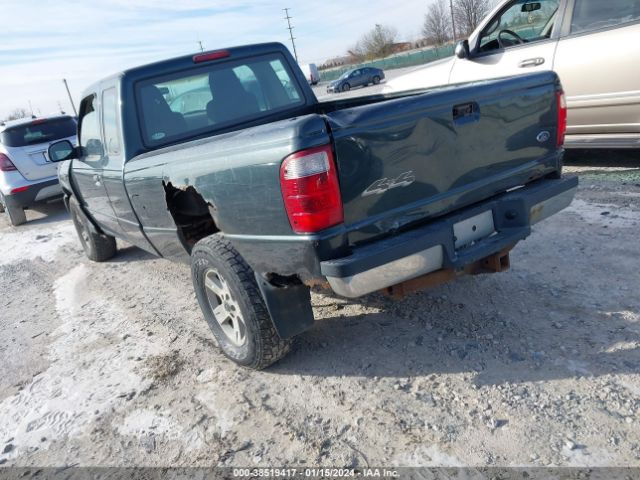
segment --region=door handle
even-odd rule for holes
[[[524,60],[519,63],[518,67],[522,68],[533,67],[541,65],[545,63],[545,59],[541,57],[536,57],[538,58],[533,58]]]

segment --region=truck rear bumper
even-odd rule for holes
[[[560,179],[544,179],[477,204],[470,208],[451,214],[422,227],[359,248],[347,257],[320,262],[321,271],[337,294],[350,298],[358,297],[445,268],[457,270],[512,246],[530,234],[532,225],[564,209],[571,203],[578,185],[578,177]]]

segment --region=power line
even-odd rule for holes
[[[71,94],[67,83],[67,80],[63,78],[63,82],[65,86],[69,99],[70,102],[75,115],[77,118],[77,111]]]
[[[289,8],[285,8],[282,10],[286,12],[286,17],[284,17],[287,21],[288,25],[288,29],[290,33],[291,41],[293,47],[294,55],[297,63],[298,59],[294,40],[295,40],[294,36],[292,31],[294,27],[291,26],[291,22],[290,21],[292,17],[289,16]]]

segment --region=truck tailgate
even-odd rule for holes
[[[445,87],[382,102],[342,109],[325,114],[333,136],[346,224],[351,232],[350,242],[359,243],[419,221],[438,216],[485,199],[516,186],[522,185],[559,169],[557,150],[557,105],[556,93],[560,88],[557,76],[551,71],[524,76]]]

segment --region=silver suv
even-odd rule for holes
[[[49,161],[47,150],[50,143],[63,139],[67,139],[76,145],[76,120],[67,114],[47,117],[28,118],[0,123],[0,213],[6,211],[12,225],[16,226],[26,222],[25,208],[29,207],[36,203],[60,196],[62,192],[57,179],[57,165]]]

